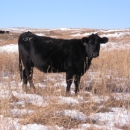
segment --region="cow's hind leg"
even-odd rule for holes
[[[33,82],[33,67],[31,67],[31,71],[30,69],[28,73],[27,71],[28,76],[28,80],[30,85],[30,91],[34,93],[36,92]]]
[[[70,96],[70,87],[72,83],[73,79],[73,73],[71,69],[70,71],[66,72],[66,79],[67,85],[66,92],[66,96]]]
[[[76,96],[79,90],[80,77],[81,76],[75,75],[74,78],[75,90],[75,94]]]
[[[34,93],[35,92],[35,88],[33,82],[33,78],[32,80],[33,76],[33,65],[31,61],[32,60],[27,59],[26,62],[24,60],[24,65],[25,67],[23,75],[24,79],[23,77],[23,88],[27,93],[27,82],[29,82],[30,87],[30,91]],[[25,88],[26,88],[26,89],[25,90]]]

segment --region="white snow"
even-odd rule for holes
[[[35,33],[36,35],[41,36],[46,36],[44,34],[40,33]]]
[[[120,29],[115,29],[103,30],[98,30],[101,32],[110,32],[108,33],[115,32],[121,32],[121,31],[125,32],[130,31],[129,27],[128,29],[118,30]]]
[[[89,130],[91,128],[97,130],[121,130],[123,129],[119,129],[114,127],[104,125],[90,124],[86,123],[86,124],[79,125],[78,129],[75,130]]]
[[[29,114],[35,112],[33,110],[21,109],[12,109],[11,108],[10,113],[16,117],[17,116]]]
[[[69,116],[73,119],[75,120],[79,120],[83,121],[87,119],[87,116],[78,110],[64,110],[64,114],[65,116]]]
[[[101,44],[101,50],[109,51],[114,50],[121,50],[130,49],[130,43],[124,43],[126,44],[113,42],[109,42],[105,44]]]
[[[98,32],[89,32],[91,33],[87,33],[79,34],[81,33],[72,34],[71,36],[75,37],[79,36],[86,37],[84,36],[89,36],[89,35],[97,33]]]
[[[30,103],[37,106],[45,106],[48,104],[46,103],[45,103],[42,97],[38,95],[34,94],[28,94],[24,93],[20,92],[22,93],[19,92],[19,93],[15,91],[12,91],[12,94],[19,99],[23,101],[25,101],[25,103]]]
[[[85,121],[87,118],[87,116],[83,113],[78,110],[66,110],[62,111],[56,111],[57,116],[58,115],[61,115],[68,116],[75,120]]]
[[[71,30],[68,28],[58,28],[63,31],[66,30]]]
[[[120,127],[126,125],[130,125],[130,111],[129,111],[124,108],[111,108],[109,109],[113,112],[98,113],[91,114],[90,118],[93,120],[95,120],[97,122],[101,125],[105,125],[109,127],[113,127],[116,126]]]
[[[107,38],[112,37],[116,37],[117,38],[126,36],[130,36],[130,31],[126,31],[116,30],[109,30],[103,31],[105,30],[101,31],[96,31],[84,33],[80,33],[78,32],[74,34],[73,34],[70,36],[76,37],[80,36],[83,37],[88,36],[92,34],[98,33],[99,32],[103,32],[107,34],[105,34],[99,35],[102,37],[109,37]]]
[[[116,33],[104,34],[100,36],[103,37],[118,37],[116,38],[120,37],[129,36],[130,34],[130,32],[114,32]]]
[[[18,45],[16,44],[10,44],[8,45],[0,46],[0,53],[4,52],[13,53],[18,53]]]
[[[16,102],[10,102],[9,105],[13,105],[14,109],[10,108],[9,111],[10,114],[13,115],[12,118],[4,117],[4,115],[0,115],[0,129],[3,130],[13,130],[11,129],[20,130],[49,130],[53,129],[64,130],[65,128],[57,126],[51,127],[38,124],[32,124],[22,125],[17,122],[21,119],[15,117],[17,117],[21,115],[31,114],[36,111],[28,109],[24,109],[24,107],[27,103],[37,106],[41,107],[40,106],[44,107],[48,106],[50,99],[56,99],[57,103],[57,105],[60,104],[69,104],[73,106],[82,103],[91,102],[98,103],[105,102],[110,98],[106,96],[103,96],[93,95],[88,92],[90,96],[87,100],[82,96],[74,96],[70,97],[58,96],[48,96],[44,97],[36,94],[27,94],[22,91],[22,84],[17,82],[18,81],[13,80],[9,83],[7,82],[10,75],[14,75],[10,72],[0,72],[1,79],[3,79],[0,83],[0,98],[3,99],[10,99],[12,95],[12,94],[19,100]],[[125,125],[130,127],[130,110],[122,107],[123,108],[116,108],[112,107],[114,108],[109,108],[110,112],[91,113],[90,116],[85,115],[84,113],[78,110],[73,109],[73,110],[68,109],[61,111],[56,112],[56,114],[65,115],[63,116],[68,116],[75,120],[85,121],[86,119],[90,119],[96,122],[96,124],[87,124],[89,123],[82,124],[78,126],[77,130],[81,130],[88,129],[91,127],[96,129],[111,130],[121,130],[120,128]],[[101,50],[110,51],[114,49],[130,49],[130,43],[124,43],[109,42],[106,44],[102,44],[101,46]],[[105,34],[104,34],[100,36],[113,37],[118,37],[116,38],[127,36],[125,35],[130,35],[129,29],[127,29],[125,33],[125,30],[121,32],[121,30],[106,30],[107,35]],[[10,44],[8,45],[0,46],[0,53],[6,52],[10,54],[14,53],[18,53],[18,45],[16,44]],[[113,93],[112,96],[117,100],[126,100],[130,99],[130,94],[128,93]],[[56,82],[53,87],[66,87],[66,83],[62,76],[59,76],[59,80],[57,84]],[[29,29],[25,28],[9,28],[11,29],[6,29],[15,32],[21,32]],[[88,71],[88,75],[91,77],[89,83],[95,78],[98,74],[94,72]],[[73,34],[72,36],[76,37],[77,36],[87,36],[94,32],[89,32],[91,33],[86,33],[82,34],[78,33]],[[41,87],[41,88],[46,87],[46,85],[42,83],[38,83],[34,85]],[[60,28],[60,30],[70,30],[72,29],[66,28]],[[41,33],[37,33],[37,35],[41,36],[45,35]],[[55,77],[49,80],[55,81]],[[19,104],[23,108],[18,109]],[[85,85],[89,82],[85,80]],[[71,89],[73,89],[75,85],[72,85]],[[61,88],[56,91],[61,91]],[[71,90],[71,94],[73,95],[74,94]]]
[[[114,93],[112,94],[115,99],[118,100],[126,100],[130,99],[130,94],[128,93]]]
[[[61,87],[66,87],[66,81],[61,81],[63,82],[58,82],[54,84],[54,87],[63,86]]]
[[[35,124],[27,124],[29,125],[22,126],[22,130],[49,130],[51,127],[50,128],[46,126]]]
[[[13,119],[14,118],[9,118],[3,117],[1,114],[0,119],[0,129],[3,130],[50,130],[54,128],[54,129],[58,128],[56,129],[62,130],[63,128],[62,127],[54,126],[53,128],[49,126],[46,126],[38,124],[32,124],[22,125],[18,123],[19,120],[15,118]]]
[[[75,120],[85,121],[87,119],[91,119],[98,123],[94,124],[82,124],[78,126],[77,130],[83,130],[91,127],[97,129],[95,128],[108,130],[110,129],[115,130],[119,130],[120,127],[126,125],[130,125],[130,111],[124,108],[109,108],[110,110],[110,112],[100,113],[94,113],[89,116],[87,116],[82,112],[81,112],[78,110],[70,110],[68,109],[61,111],[56,112],[56,114],[65,115],[63,116],[68,116]],[[17,89],[17,91],[3,90],[1,89],[0,93],[1,97],[5,98],[8,97],[12,94],[16,97],[18,98],[18,102],[9,103],[13,106],[15,106],[15,108],[14,109],[10,109],[10,114],[11,114],[15,117],[22,115],[30,114],[34,112],[33,110],[19,109],[18,110],[17,105],[21,105],[23,107],[27,104],[25,103],[30,103],[37,106],[47,106],[49,103],[49,99],[52,99],[57,98],[58,104],[65,104],[76,105],[82,102],[88,102],[87,100],[83,100],[85,99],[81,96],[72,97],[68,97],[60,96],[56,97],[52,96],[42,97],[38,95],[34,94],[27,94],[22,92],[21,89]],[[53,129],[49,126],[47,126],[35,124],[22,125],[18,123],[19,119],[7,118],[6,118],[1,115],[0,123],[1,121],[0,128],[7,130],[12,129],[20,130],[18,129],[25,130],[31,130],[35,129],[37,130],[44,129],[48,129],[46,130]],[[95,102],[100,103],[101,101],[106,102],[108,99],[108,97],[104,97],[95,95],[91,95],[89,99],[89,101]],[[14,85],[19,85],[16,87],[20,88],[21,86],[21,84],[14,83],[14,81],[10,84],[15,84],[10,87],[15,89],[16,86]],[[53,127],[60,130],[65,129],[62,127],[57,126]],[[5,88],[6,87],[6,83],[4,87],[3,84],[4,84],[3,81],[0,85],[1,88]],[[115,97],[122,98],[121,94],[117,94],[119,95],[115,95]],[[128,97],[125,98],[128,99]],[[118,127],[115,126],[119,126],[119,128]]]
[[[77,99],[70,97],[64,97],[60,96],[59,99],[59,103],[63,104],[67,103],[68,104],[73,104],[71,105],[78,104],[79,103]]]
[[[33,31],[42,30],[40,29],[33,28],[19,27],[12,27],[8,28],[4,28],[0,30],[5,30],[6,31],[7,30],[13,33],[20,33],[29,31]]]
[[[107,96],[103,96],[91,95],[90,97],[90,101],[93,102],[98,103],[105,102],[110,98]],[[86,102],[87,102],[87,101],[86,100]]]

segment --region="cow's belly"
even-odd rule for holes
[[[55,59],[57,58],[52,59],[46,58],[47,59],[43,58],[45,59],[38,57],[33,58],[35,57],[33,57],[32,61],[34,66],[41,71],[47,73],[51,73],[64,72],[69,71],[67,70],[71,68],[72,70],[73,68],[73,72],[74,74],[83,75],[85,71],[84,70],[84,64],[82,62],[76,63],[78,62],[72,62],[71,60],[59,59]]]
[[[57,61],[53,62],[49,60],[43,60],[37,59],[37,62],[35,59],[34,61],[32,60],[33,63],[36,68],[43,72],[48,73],[65,72],[66,70],[66,68],[64,63],[56,62]]]

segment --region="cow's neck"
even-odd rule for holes
[[[90,67],[92,59],[92,57],[86,57],[85,64],[85,71],[87,71]]]

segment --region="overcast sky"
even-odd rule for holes
[[[88,28],[107,29],[119,29],[130,28],[130,0],[0,0],[0,28],[15,27],[20,27],[41,28]]]

